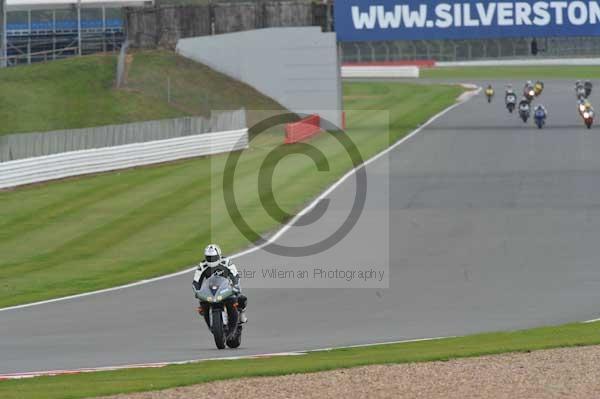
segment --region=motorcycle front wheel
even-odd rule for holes
[[[218,349],[225,349],[225,334],[223,321],[222,310],[214,310],[212,314],[212,331],[214,338],[215,343]]]

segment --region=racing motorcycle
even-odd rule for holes
[[[516,105],[516,101],[517,99],[514,93],[508,93],[505,98],[505,100],[506,106],[510,114],[511,113],[514,111]]]
[[[542,109],[538,108],[534,111],[534,117],[535,123],[540,130],[543,126],[544,126],[546,117],[546,114]]]
[[[486,87],[485,94],[486,94],[488,103],[491,103],[492,99],[494,95],[494,89],[490,87],[488,87],[487,89]]]
[[[593,124],[594,115],[594,111],[590,109],[583,112],[582,115],[585,124],[588,129],[591,129],[591,127]]]
[[[529,86],[526,86],[524,90],[524,97],[530,102],[534,99],[535,95],[535,89]]]
[[[520,104],[519,107],[519,117],[524,121],[522,122],[527,122],[528,119],[530,115],[530,108],[529,106],[524,104]]]
[[[544,88],[544,86],[543,82],[539,81],[537,81],[534,86],[534,93],[537,98],[542,92]]]
[[[586,98],[590,96],[591,94],[593,85],[592,85],[591,81],[585,81],[584,84],[585,96]]]
[[[240,322],[240,314],[238,307],[237,296],[234,291],[230,280],[222,275],[218,274],[219,268],[226,269],[225,267],[218,266],[213,274],[203,282],[201,288],[195,293],[201,304],[198,312],[203,316],[209,328],[213,335],[215,344],[218,349],[224,349],[227,345],[231,348],[236,348],[240,346],[242,335],[242,325]],[[228,273],[228,270],[222,270],[223,273]]]
[[[576,97],[581,100],[586,98],[586,91],[584,86],[582,85],[578,85],[576,88]]]

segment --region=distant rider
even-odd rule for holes
[[[490,102],[494,94],[494,90],[491,84],[488,84],[488,85],[485,91],[486,97],[487,95],[488,102]]]
[[[579,104],[578,106],[580,113],[586,112],[590,110],[590,109],[593,110],[593,108],[589,100],[587,99],[583,99],[583,98],[579,100]]]
[[[239,283],[240,278],[236,267],[229,258],[223,257],[220,247],[215,244],[209,244],[204,251],[204,260],[198,266],[194,275],[193,284],[194,292],[200,291],[203,281],[214,273],[218,273],[224,277],[229,278],[232,284],[233,291],[237,294],[238,304],[240,312],[240,321],[243,323],[247,322],[246,309],[247,300],[246,296],[242,295]]]
[[[584,84],[579,80],[577,80],[575,86],[576,96],[581,99],[586,97],[586,92]]]
[[[544,84],[542,81],[538,80],[537,80],[534,86],[534,89],[536,96],[539,96],[542,92],[544,88]]]
[[[587,97],[591,94],[593,86],[591,82],[592,81],[586,80],[583,85],[584,85],[584,89]]]
[[[543,105],[539,104],[535,107],[534,111],[534,115],[541,115],[543,119],[547,119],[545,118],[549,115],[548,114],[547,110]]]
[[[512,98],[516,99],[516,95],[512,86],[513,85],[507,85],[505,89],[505,101],[508,102],[509,95],[510,96],[512,96]]]

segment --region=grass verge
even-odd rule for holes
[[[453,358],[477,356],[510,352],[520,352],[560,347],[579,346],[600,344],[600,323],[582,324],[578,323],[510,332],[488,333],[439,340],[343,349],[309,353],[305,355],[241,360],[227,360],[203,362],[194,364],[168,366],[160,369],[136,369],[50,377],[0,382],[0,397],[7,399],[35,398],[44,399],[71,399],[123,393],[156,390],[226,379],[304,373],[368,365],[446,360]]]
[[[542,79],[540,80],[549,79],[595,79],[600,78],[600,69],[596,66],[509,66],[502,67],[447,67],[427,68],[421,69],[421,78],[438,79]]]
[[[251,109],[283,109],[280,105],[247,85],[214,71],[207,67],[166,51],[134,51],[130,56],[130,63],[126,88],[114,89],[116,57],[111,55],[94,55],[0,70],[0,135],[27,132],[38,132],[171,118],[189,115],[208,115],[211,109],[218,110],[238,109],[244,107]],[[170,80],[170,97],[167,91]]]
[[[0,194],[0,308],[111,287],[180,270],[197,262],[201,255],[202,243],[218,241],[228,254],[250,244],[234,226],[222,201],[222,177],[227,154],[34,186]],[[349,136],[365,159],[382,150],[455,101],[462,89],[455,86],[384,83],[349,83],[344,86]],[[284,210],[293,214],[351,168],[351,162],[344,148],[330,135],[321,135],[309,142],[321,150],[329,164],[329,172],[319,172],[307,156],[291,155],[277,165],[273,181],[274,198]],[[259,136],[241,157],[235,177],[235,186],[240,212],[255,230],[264,233],[277,228],[283,220],[273,220],[260,204],[257,185],[259,169],[267,154],[273,150],[284,151],[293,150],[294,146],[278,147],[283,139],[280,130]]]

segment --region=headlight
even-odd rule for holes
[[[580,112],[584,112],[585,108],[585,106],[581,105],[579,106]]]
[[[223,299],[222,295],[219,295],[216,297],[217,301],[221,301]]]
[[[586,119],[590,117],[588,116],[590,116],[588,112],[584,112],[583,117]]]
[[[536,93],[534,91],[530,91],[529,94],[531,96],[532,96]]]
[[[213,297],[209,296],[207,296],[206,299],[208,302],[212,302],[213,301]]]

